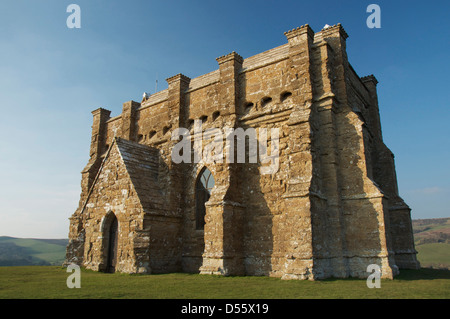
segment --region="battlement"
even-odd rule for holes
[[[306,34],[311,38],[315,37],[314,36],[314,32],[308,24],[306,24],[304,25],[291,30],[284,32],[284,34],[288,40],[288,41],[296,37]]]
[[[327,25],[320,31],[315,33],[308,24],[303,25],[285,32],[284,33],[289,43],[287,43],[244,59],[244,58],[234,51],[219,57],[215,59],[219,65],[219,69],[197,77],[192,79],[185,75],[180,73],[165,79],[171,88],[175,83],[180,83],[178,89],[181,96],[194,94],[203,90],[214,87],[220,84],[221,78],[226,73],[221,73],[220,67],[228,62],[234,61],[235,74],[233,76],[238,82],[240,78],[245,78],[255,72],[264,72],[267,68],[272,68],[278,64],[291,62],[294,55],[303,54],[299,51],[291,49],[303,43],[309,47],[320,45],[324,45],[330,47],[333,51],[345,50],[345,46],[340,48],[335,42],[328,40],[340,38],[345,41],[349,36],[340,23],[331,26]],[[133,115],[137,118],[142,118],[142,112],[153,112],[148,110],[153,109],[162,111],[167,110],[171,94],[169,88],[149,95],[145,94],[140,104],[136,110],[132,107]],[[116,116],[111,118],[108,112],[107,123],[108,128],[106,132],[113,130],[115,134],[107,133],[106,140],[110,140],[113,136],[123,136],[125,128],[120,129],[117,127],[123,120],[122,114]],[[348,62],[349,77],[357,79],[363,83],[367,83],[371,81],[376,84],[377,82],[373,75],[360,78],[359,77]],[[355,82],[355,86],[360,91],[360,95],[363,99],[360,104],[371,105],[370,98],[366,92],[361,92],[367,89]],[[180,115],[193,112],[192,103],[186,103],[180,100],[178,104],[181,112]],[[177,113],[173,113],[163,117],[169,123],[169,117],[173,116]],[[138,133],[134,140],[139,140],[140,135],[144,136],[147,135]],[[184,124],[188,119],[180,119],[177,121]],[[239,106],[235,106],[234,112],[239,112]],[[355,107],[364,112],[364,108],[357,106]],[[131,126],[135,120],[131,119],[130,124]],[[322,95],[323,96],[315,99],[319,100],[326,95]],[[179,95],[176,99],[180,99]],[[191,117],[190,121],[194,121]]]

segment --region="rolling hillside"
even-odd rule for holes
[[[2,236],[0,239],[0,266],[16,266],[39,265],[61,265],[64,260],[65,254],[65,250],[68,240],[66,239],[42,239],[22,238],[18,238]]]
[[[450,269],[450,218],[438,218],[434,219],[425,219],[413,220],[413,227],[415,243],[415,247],[418,252],[418,258],[422,267],[426,267]]]

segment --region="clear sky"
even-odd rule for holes
[[[154,93],[157,78],[159,91],[167,87],[166,78],[181,73],[193,78],[217,69],[216,57],[235,51],[245,58],[286,43],[284,32],[307,23],[318,33],[324,25],[341,23],[349,35],[346,48],[350,62],[360,76],[374,74],[379,81],[378,92],[384,140],[395,155],[400,194],[411,207],[413,218],[450,217],[450,108],[449,66],[450,36],[449,26],[450,4],[449,0],[435,1],[300,1],[236,0],[218,1],[179,1],[21,0],[1,0],[0,8],[0,235],[21,237],[64,238],[68,235],[69,218],[77,207],[80,193],[81,171],[88,161],[92,120],[91,111],[99,107],[110,109],[113,117],[121,113],[123,103],[130,100],[140,101],[144,91]],[[81,29],[69,29],[66,24],[67,6],[73,2],[81,7]],[[381,7],[381,29],[371,29],[366,26],[367,6],[373,2]]]

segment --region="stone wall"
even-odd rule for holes
[[[348,62],[346,51],[347,34],[340,24],[315,33],[306,25],[285,33],[288,43],[246,59],[234,52],[217,58],[218,69],[194,79],[179,74],[167,79],[169,87],[140,102],[124,102],[122,114],[111,118],[108,110],[100,109],[93,112],[94,119],[90,159],[82,174],[82,191],[79,208],[71,218],[67,259],[101,271],[105,258],[105,230],[101,229],[102,220],[110,211],[117,215],[120,226],[118,271],[133,272],[165,272],[178,271],[228,275],[265,275],[291,279],[317,279],[331,277],[367,277],[367,264],[376,263],[382,267],[383,276],[390,278],[398,273],[398,267],[417,268],[408,206],[399,197],[392,153],[384,144],[382,138],[375,77],[359,77]],[[191,151],[191,163],[176,163],[171,160],[171,152],[178,141],[171,138],[176,128],[189,128],[191,144],[203,134],[202,152],[210,147],[215,135],[204,136],[205,130],[231,128],[255,129],[258,135],[264,129],[279,129],[279,168],[274,174],[262,174],[264,166],[259,163],[238,163],[234,161],[194,162],[200,151]],[[212,173],[216,182],[206,206],[205,229],[196,229],[195,185],[199,174],[205,165]],[[152,154],[149,166],[138,167],[144,154]],[[196,131],[195,122],[202,121],[202,133]],[[267,148],[269,153],[275,137],[269,136]],[[226,146],[226,137],[221,136],[225,152],[230,151]]]

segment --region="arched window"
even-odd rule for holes
[[[209,200],[212,188],[214,187],[215,180],[209,169],[205,167],[201,171],[197,179],[196,186],[195,194],[196,198],[196,230],[204,230],[206,210],[205,203]]]

